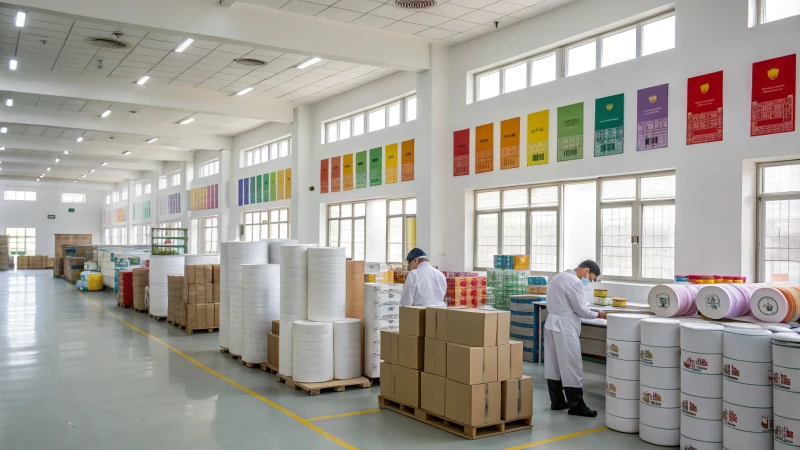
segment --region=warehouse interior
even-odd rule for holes
[[[796,128],[800,0],[111,0],[0,0],[0,344],[0,449],[239,448],[248,444],[271,448],[416,448],[561,449],[790,449],[800,446],[800,391],[790,378],[800,376],[800,147]],[[576,315],[584,401],[598,416],[579,417],[551,409],[545,365],[546,324],[559,281],[588,259],[600,267],[577,295],[590,316]],[[443,308],[403,304],[411,278],[406,255],[418,247],[446,284]]]

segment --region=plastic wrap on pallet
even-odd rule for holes
[[[228,271],[229,273],[228,262],[228,242],[219,242],[220,254],[220,303],[219,326],[219,347],[229,349],[230,345],[230,325],[229,316],[230,312]]]
[[[243,264],[242,269],[243,335],[242,361],[253,363],[267,362],[268,358],[267,336],[271,331],[273,320],[278,320],[280,316],[280,266],[276,264]]]
[[[361,347],[362,327],[361,320],[352,318],[348,318],[333,323],[334,343],[334,378],[339,380],[356,378],[361,375]]]
[[[157,317],[166,317],[168,312],[168,275],[184,275],[184,255],[153,255],[150,260],[149,285],[149,304],[148,306],[150,314]]]
[[[363,372],[365,376],[373,378],[380,376],[380,331],[385,330],[399,330],[399,312],[400,302],[404,285],[396,284],[389,285],[368,283],[364,285],[364,365]]]
[[[297,382],[325,382],[334,379],[334,347],[333,322],[315,322],[303,320],[293,322],[292,329],[293,351],[293,373],[292,378]]]
[[[242,285],[242,264],[267,264],[267,245],[266,241],[242,242],[229,242],[227,258],[229,289],[229,335],[230,343],[229,350],[234,355],[241,356],[243,344]]]
[[[314,247],[308,249],[308,308],[307,315],[309,320],[316,321],[338,321],[346,318],[346,256],[344,247]]]
[[[279,372],[287,376],[293,376],[293,326],[294,322],[307,319],[308,297],[308,246],[306,245],[280,246],[281,263],[280,278],[281,282],[280,305]]]

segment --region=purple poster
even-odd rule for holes
[[[241,206],[243,205],[243,179],[239,179],[238,182],[238,205]]]
[[[668,83],[663,85],[642,89],[638,91],[637,98],[637,151],[649,150],[661,148],[666,148],[668,143]]]

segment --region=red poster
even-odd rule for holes
[[[687,112],[687,145],[719,141],[723,140],[723,71],[712,73],[688,79]]]
[[[328,180],[329,176],[329,159],[321,160],[320,175],[320,193],[325,194],[329,192],[329,184]]]
[[[774,59],[753,63],[752,82],[751,121],[751,136],[756,136],[795,131],[796,99],[796,53]]]
[[[331,192],[340,192],[341,188],[341,156],[331,158]]]
[[[469,147],[470,129],[466,129],[454,132],[453,165],[453,176],[458,176],[469,175],[469,159],[470,149]]]

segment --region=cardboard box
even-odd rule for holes
[[[394,400],[394,389],[392,381],[393,380],[392,371],[392,365],[385,362],[380,362],[380,395],[385,398]]]
[[[197,315],[197,328],[207,328],[207,304],[204,303],[200,304],[200,303],[196,305]]]
[[[404,367],[397,365],[392,365],[391,371],[392,377],[392,385],[395,402],[396,401],[412,407],[419,407],[420,381],[420,375],[421,371]]]
[[[472,309],[451,309],[446,310],[447,341],[463,345],[481,347],[504,345],[509,342],[510,332],[510,312]]]
[[[215,304],[211,303],[207,303],[205,306],[206,306],[206,327],[211,328],[215,327],[214,322],[215,324]]]
[[[221,284],[217,283],[213,283],[212,286],[212,297],[211,299],[213,303],[220,303],[220,294]]]
[[[523,377],[523,368],[522,366],[524,349],[523,346],[523,342],[519,341],[510,341],[509,345],[510,351],[510,370],[509,379],[518,379]]]
[[[424,366],[424,362],[425,338],[420,336],[414,336],[399,334],[399,353],[398,364],[402,366],[414,369],[422,370]]]
[[[197,271],[197,278],[199,282],[206,284],[213,284],[213,269],[212,265],[199,265]],[[202,278],[200,277],[202,272]]]
[[[501,383],[497,382],[472,385],[466,385],[447,378],[445,397],[445,417],[461,424],[475,426],[499,422],[501,418]]]
[[[196,304],[186,304],[185,306],[186,316],[185,325],[187,329],[194,329],[198,328],[197,311]]]
[[[212,303],[212,299],[213,285],[209,283],[205,284],[196,284],[188,284],[188,304],[197,304]]]
[[[364,261],[357,261],[347,260],[346,265],[346,317],[359,319],[363,321],[364,317],[364,271],[365,265]]]
[[[426,337],[445,341],[447,340],[446,329],[446,311],[444,307],[428,307],[426,310],[426,330],[425,335]]]
[[[218,265],[212,265],[212,283],[215,284],[221,284],[220,265],[216,264]]]
[[[497,339],[497,345],[504,345],[510,343],[510,311],[497,311],[495,312],[498,316]]]
[[[445,416],[445,410],[446,378],[428,373],[424,372],[420,374],[421,390],[421,408],[427,411],[440,416]]]
[[[386,362],[392,364],[399,364],[399,334],[397,330],[383,330],[380,335],[381,349],[381,359]]]
[[[426,328],[426,307],[404,306],[399,307],[399,315],[400,321],[399,330],[400,334],[424,337]]]
[[[511,379],[511,351],[510,344],[505,344],[507,345],[497,346],[498,355],[497,359],[498,363],[497,377],[497,381],[502,381],[506,380]]]
[[[268,343],[268,358],[267,362],[275,368],[279,368],[279,352],[280,344],[279,346],[280,339],[279,335],[274,333],[268,333],[267,341]],[[219,310],[216,307],[215,310]]]
[[[214,326],[218,328],[219,326],[220,328],[220,304],[218,303],[214,303]]]
[[[533,379],[528,376],[524,376],[523,378],[507,380],[501,383],[501,395],[502,399],[501,416],[502,420],[512,420],[520,418],[532,416],[533,402]]]
[[[273,334],[280,335],[280,320],[273,320],[271,326],[271,331]]]
[[[468,385],[483,383],[496,382],[498,375],[497,364],[498,347],[472,347],[451,343],[447,343],[447,378]]]
[[[425,340],[424,371],[438,376],[445,377],[447,376],[447,342],[426,337]]]
[[[196,284],[197,282],[196,276],[196,272],[194,269],[195,265],[187,265],[189,266],[185,266],[184,271],[185,278],[187,284]]]

